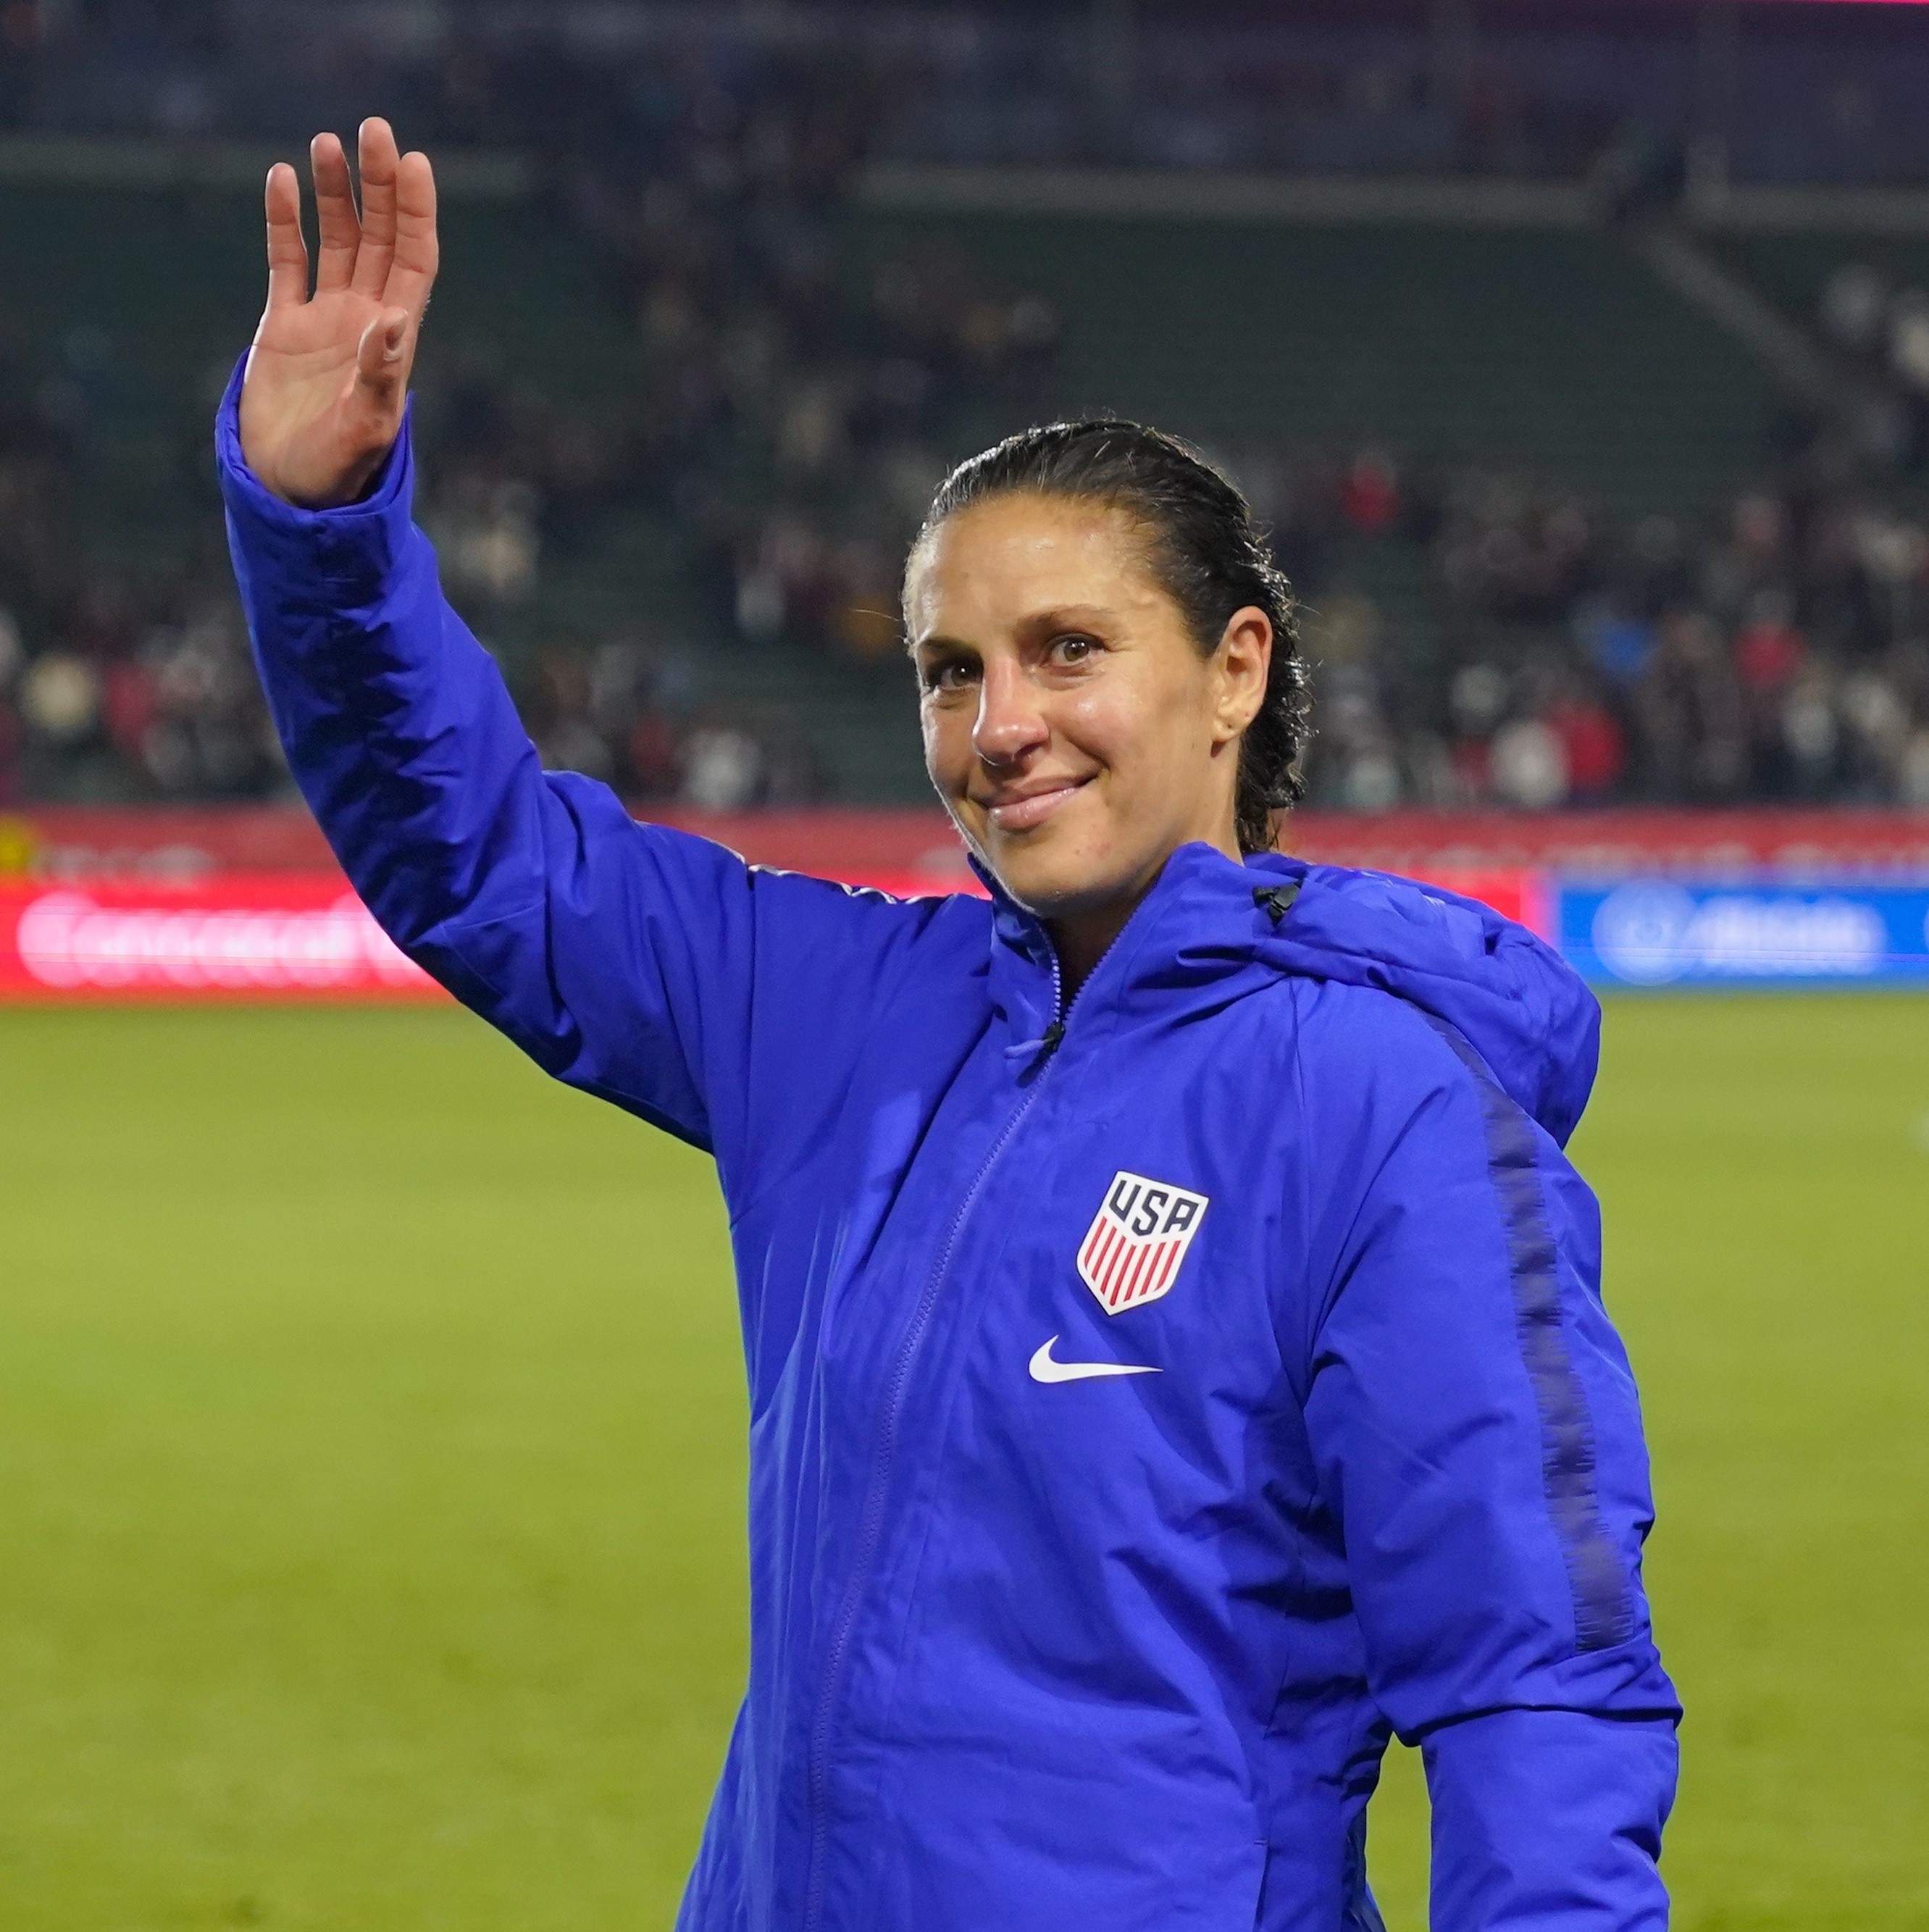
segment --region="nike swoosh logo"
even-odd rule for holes
[[[1029,1372],[1032,1379],[1042,1384],[1055,1384],[1082,1379],[1163,1372],[1151,1365],[1132,1365],[1109,1362],[1062,1362],[1054,1360],[1051,1352],[1059,1338],[1055,1334],[1040,1347],[1030,1360]]]

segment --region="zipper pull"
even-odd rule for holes
[[[1014,1063],[1042,1066],[1055,1054],[1064,1036],[1065,1026],[1063,1019],[1054,1019],[1041,1036],[1020,1042],[1004,1048],[1006,1058]]]

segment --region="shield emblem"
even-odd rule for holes
[[[1121,1170],[1116,1175],[1082,1244],[1078,1257],[1078,1274],[1108,1313],[1114,1315],[1160,1298],[1170,1291],[1208,1204],[1208,1196]]]

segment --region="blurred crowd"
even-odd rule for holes
[[[684,575],[711,620],[754,650],[818,652],[862,666],[898,656],[897,586],[902,553],[966,426],[1046,409],[1060,318],[1037,294],[992,286],[957,251],[935,244],[861,256],[841,236],[838,219],[874,120],[876,78],[817,50],[759,50],[732,43],[553,70],[532,92],[520,71],[470,63],[480,98],[556,101],[550,192],[559,214],[596,248],[609,296],[636,334],[640,376],[618,411],[601,421],[522,416],[484,372],[429,405],[427,425],[440,438],[427,519],[456,590],[499,600],[529,592],[546,539],[564,541],[614,501],[647,511],[674,532]],[[521,694],[537,742],[552,762],[608,778],[638,798],[673,796],[717,808],[799,801],[821,791],[825,778],[780,718],[759,722],[694,704],[694,668],[624,639],[590,650],[545,646]]]
[[[1582,500],[1517,476],[1477,467],[1406,472],[1384,452],[1368,449],[1342,465],[1252,465],[1306,595],[1306,650],[1314,664],[1316,740],[1308,764],[1313,801],[1343,807],[1497,805],[1531,809],[1634,801],[1681,805],[1824,801],[1929,808],[1929,518],[1874,486],[1842,443],[1817,438],[1700,530],[1658,516],[1619,524]],[[1396,621],[1368,590],[1375,559],[1405,547],[1426,559],[1425,595]],[[1349,558],[1343,587],[1328,596],[1336,550]]]
[[[506,660],[532,733],[548,762],[607,778],[637,799],[676,798],[718,808],[804,800],[824,789],[824,773],[780,712],[729,701],[707,652],[637,628],[544,624],[544,592],[558,566],[619,524],[652,541],[700,634],[737,637],[753,652],[816,650],[860,664],[897,653],[898,560],[967,420],[1042,410],[1060,319],[1038,296],[991,286],[956,252],[933,245],[854,260],[836,226],[868,125],[870,81],[822,60],[727,46],[622,64],[452,60],[436,70],[428,124],[441,124],[472,87],[479,136],[498,98],[518,104],[512,134],[553,136],[544,206],[595,251],[608,301],[638,351],[604,409],[573,408],[511,380],[486,352],[429,357],[418,398],[422,520],[437,544],[447,584],[485,638],[537,634]],[[79,331],[38,374],[23,353],[0,369],[0,496],[20,511],[0,551],[0,796],[260,797],[286,787],[218,554],[182,557],[178,570],[104,574],[74,509],[91,456],[85,364],[104,352]]]
[[[99,360],[98,346],[76,331],[47,369],[38,369],[11,331],[0,332],[0,804],[21,796],[255,796],[272,785],[278,764],[230,588],[190,556],[178,568],[141,583],[99,566],[80,510],[89,378]]]
[[[357,117],[376,88],[387,110],[437,144],[572,146],[599,111],[594,82],[702,45],[713,58],[799,57],[867,81],[870,148],[882,158],[959,164],[1092,164],[1380,175],[1462,173],[1570,179],[1647,167],[1642,148],[1720,153],[1722,172],[1739,180],[1903,182],[1929,177],[1929,129],[1915,107],[1929,80],[1929,49],[1872,8],[1728,10],[1705,33],[1696,8],[1647,9],[1610,22],[1591,10],[1494,17],[1453,4],[1362,10],[1048,0],[1020,10],[988,0],[945,4],[614,7],[592,0],[468,0],[346,6],[319,0],[12,0],[0,14],[0,125],[38,130],[284,139]]]
[[[610,780],[629,796],[730,808],[819,796],[830,781],[781,700],[746,702],[761,665],[897,680],[900,558],[947,459],[1011,422],[1050,413],[1063,318],[1036,292],[1002,286],[938,243],[868,253],[841,217],[868,159],[1138,159],[1175,165],[1411,168],[1650,177],[1657,149],[1629,133],[1630,106],[1522,45],[1490,59],[1382,28],[1179,31],[1150,16],[1136,41],[1096,45],[1091,14],[792,16],[783,34],[743,16],[471,10],[460,34],[435,10],[208,5],[188,0],[44,5],[0,9],[0,124],[190,136],[346,125],[374,104],[427,140],[539,154],[543,214],[587,244],[635,358],[602,405],[569,405],[511,380],[487,354],[452,348],[424,363],[419,506],[456,597],[503,661],[544,760]],[[1862,398],[1855,436],[1816,435],[1703,531],[1654,517],[1624,524],[1558,487],[1476,466],[1422,465],[1372,448],[1334,460],[1262,451],[1234,458],[1306,598],[1318,698],[1312,794],[1334,806],[1829,799],[1929,804],[1929,529],[1910,505],[1929,450],[1929,297],[1852,266],[1828,281],[1816,321]],[[116,800],[273,797],[288,784],[250,667],[214,524],[163,566],[116,567],[84,512],[104,458],[91,422],[117,376],[99,332],[78,328],[52,346],[0,337],[0,795]],[[628,620],[550,620],[556,584],[640,532],[652,542],[658,586]],[[1611,85],[1666,94],[1661,64],[1628,58]]]

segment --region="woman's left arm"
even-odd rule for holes
[[[1434,1810],[1433,1924],[1457,1932],[1532,1927],[1538,1932],[1659,1932],[1668,1916],[1657,1862],[1675,1784],[1678,1706],[1654,1646],[1640,1580],[1640,1551],[1652,1515],[1639,1403],[1627,1358],[1599,1298],[1599,1226],[1592,1197],[1554,1143],[1505,1095],[1460,1038],[1408,1010],[1400,1052],[1351,1071],[1366,1089],[1353,1155],[1366,1186],[1334,1186],[1310,1231],[1331,1272],[1310,1340],[1306,1414],[1327,1499],[1340,1518],[1373,1694],[1402,1738],[1424,1747]]]

